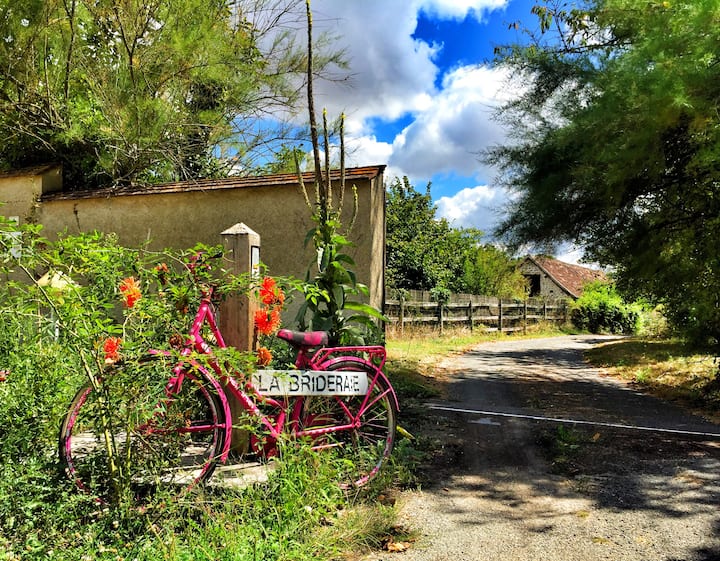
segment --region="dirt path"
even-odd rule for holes
[[[390,559],[398,561],[588,561],[603,560],[701,561],[720,560],[720,427],[686,414],[665,402],[643,395],[589,367],[582,361],[582,351],[601,341],[600,337],[568,337],[483,344],[465,355],[448,360],[442,367],[452,372],[451,399],[426,410],[423,433],[436,436],[442,445],[441,452],[424,470],[429,479],[422,491],[404,492],[399,498],[401,522],[421,536],[403,553],[372,554],[367,560]],[[417,403],[408,406],[416,410],[428,405]]]

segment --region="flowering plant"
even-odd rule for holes
[[[261,336],[269,336],[279,329],[281,322],[281,311],[285,301],[285,293],[273,277],[265,276],[262,280],[257,290],[258,294],[259,308],[254,315],[254,321],[255,339],[256,343]],[[263,346],[258,349],[257,354],[257,362],[258,366],[268,366],[271,362],[273,357],[271,351]]]
[[[125,306],[128,308],[132,308],[135,304],[142,296],[140,289],[135,278],[133,277],[129,277],[122,280],[119,286],[119,289],[125,301]]]
[[[92,422],[108,436],[102,443],[107,461],[92,463],[104,485],[113,489],[108,501],[115,505],[133,498],[128,488],[133,482],[124,475],[138,468],[161,469],[146,452],[123,447],[115,435],[131,434],[140,420],[152,416],[163,393],[173,364],[181,358],[168,342],[189,331],[193,317],[185,312],[199,304],[203,290],[185,265],[190,255],[199,251],[154,253],[144,248],[122,248],[115,236],[96,233],[62,237],[52,241],[42,237],[38,226],[26,224],[19,226],[0,217],[0,272],[5,280],[0,285],[0,314],[3,319],[0,340],[0,418],[7,422],[0,453],[0,465],[20,465],[28,458],[28,433],[40,458],[52,458],[57,446],[58,428],[79,388],[91,386],[93,393],[86,403]],[[226,290],[249,290],[249,279],[230,278],[220,268],[212,272],[220,294]],[[246,371],[255,363],[254,356],[242,356]],[[148,349],[169,349],[150,359]],[[202,282],[211,274],[203,269]],[[53,462],[52,475],[54,480],[56,468]]]

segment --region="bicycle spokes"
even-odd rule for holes
[[[186,373],[185,380],[176,392],[154,404],[146,400],[141,401],[131,392],[124,393],[112,380],[103,385],[103,392],[89,387],[83,388],[76,396],[61,431],[60,456],[66,463],[68,472],[81,488],[104,500],[130,493],[136,497],[144,495],[161,484],[188,488],[209,477],[224,449],[227,428],[223,410],[219,405],[215,387],[208,381],[192,373]]]

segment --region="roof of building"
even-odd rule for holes
[[[11,169],[0,171],[0,178],[5,178],[27,176],[34,176],[41,175],[49,171],[59,168],[60,164],[50,163],[42,164],[15,169]]]
[[[288,173],[262,176],[235,176],[217,179],[209,179],[156,184],[122,186],[83,191],[66,191],[49,194],[43,200],[59,200],[124,196],[204,191],[289,185],[294,185],[298,183],[297,174]],[[385,165],[370,166],[350,168],[345,169],[345,180],[350,183],[355,180],[371,180],[381,175],[385,169]],[[303,181],[310,186],[314,180],[314,172],[304,172]],[[330,174],[333,181],[340,180],[340,170],[332,170]]]
[[[572,297],[577,298],[581,296],[583,287],[586,283],[596,281],[607,281],[607,276],[603,271],[564,262],[558,260],[547,256],[527,256],[523,263],[530,261],[538,267],[550,277],[563,289]]]

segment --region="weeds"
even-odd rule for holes
[[[688,345],[684,341],[669,339],[662,340],[639,338],[609,342],[588,351],[587,357],[593,364],[603,367],[612,375],[632,383],[642,384],[645,391],[667,400],[671,400],[711,418],[720,418],[720,391],[718,391],[717,359],[704,351]]]
[[[123,344],[119,350],[125,364],[159,340],[166,341],[175,331],[186,332],[183,323],[196,295],[176,285],[166,285],[153,296],[138,293],[126,280],[133,277],[142,287],[159,278],[152,256],[145,252],[124,252],[114,239],[88,235],[78,238],[63,238],[57,247],[40,238],[36,230],[23,231],[29,243],[22,259],[39,258],[24,267],[23,283],[17,281],[11,253],[0,251],[0,272],[6,282],[0,285],[0,561],[34,561],[41,559],[62,561],[251,560],[314,560],[336,558],[343,552],[378,542],[388,533],[394,510],[385,506],[372,507],[372,499],[394,480],[392,465],[365,489],[352,494],[343,492],[337,484],[338,472],[328,453],[320,456],[300,446],[286,447],[266,482],[237,490],[218,486],[198,488],[179,499],[172,488],[154,488],[140,504],[123,494],[123,485],[107,504],[98,503],[92,496],[82,493],[64,474],[58,460],[57,431],[77,388],[91,381],[103,380],[118,349],[105,346],[102,342],[121,337]],[[50,267],[80,281],[68,291],[44,289],[27,276]],[[127,378],[115,375],[114,381],[128,380],[128,387],[142,384],[135,372]],[[368,514],[353,515],[356,508],[373,513],[371,525]]]

